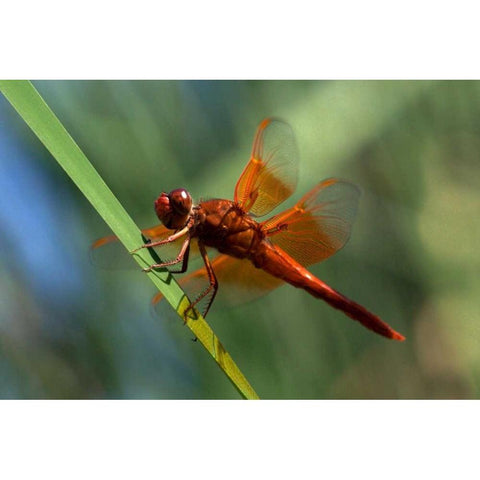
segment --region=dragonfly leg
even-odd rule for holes
[[[188,240],[188,245],[183,255],[183,259],[181,268],[178,270],[169,270],[170,273],[175,274],[179,274],[184,273],[186,272],[188,268],[188,264],[190,249],[190,237]],[[170,263],[173,264],[180,263],[175,261]],[[181,251],[180,253],[179,257],[181,255]],[[183,250],[183,246],[182,244],[182,248]]]
[[[132,254],[143,248],[147,248],[159,246],[167,244],[172,242],[184,235],[189,231],[191,227],[190,223],[189,223],[182,229],[167,238],[163,240],[158,241],[144,244],[137,248],[129,252]]]
[[[177,264],[183,261],[182,265],[181,270],[169,273],[183,273],[187,270],[190,247],[190,236],[188,236],[183,243],[180,251],[176,259],[169,261],[157,264],[149,265],[151,266],[141,269],[145,272],[149,272],[154,269],[164,268],[168,266]]]
[[[213,302],[217,292],[218,288],[218,282],[209,258],[208,257],[205,247],[201,241],[198,241],[199,249],[206,268],[209,280],[209,285],[190,305],[185,311],[184,314],[185,323],[186,323],[189,312],[204,298],[210,293],[213,292],[208,301],[208,303],[203,313],[204,318],[207,314],[209,309]]]

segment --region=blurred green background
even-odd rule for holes
[[[404,343],[389,341],[365,329],[319,300],[287,285],[258,300],[233,308],[212,308],[207,320],[261,398],[282,399],[355,398],[478,398],[480,391],[480,256],[477,250],[480,237],[480,82],[417,81],[35,81],[37,89],[140,227],[156,225],[153,202],[160,192],[183,186],[197,199],[208,197],[232,198],[235,183],[249,157],[256,125],[266,116],[279,116],[289,122],[296,135],[301,157],[300,182],[295,196],[281,207],[289,206],[319,180],[337,175],[360,185],[363,193],[351,240],[341,252],[310,270],[334,288],[372,310],[408,338]],[[89,244],[95,239],[111,232],[2,95],[0,96],[0,398],[240,398],[237,392],[181,321],[165,310],[164,317],[152,316],[148,304],[156,289],[138,270],[99,270],[89,259]]]

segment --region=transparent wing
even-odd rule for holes
[[[338,179],[327,179],[317,185],[298,201],[296,205],[262,223],[262,227],[273,244],[281,248],[297,261],[305,266],[317,263],[327,258],[342,248],[349,238],[358,207],[360,191],[354,184]]]
[[[296,187],[298,175],[298,152],[292,129],[287,123],[276,119],[267,118],[260,123],[255,136],[250,160],[241,175],[235,187],[234,200],[246,211],[255,216],[261,216],[268,213],[292,194]]]
[[[265,294],[284,283],[283,281],[276,278],[255,267],[250,261],[237,259],[224,254],[220,254],[213,259],[212,264],[219,286],[213,305],[224,305],[233,306],[245,303],[255,299]],[[208,285],[208,278],[205,267],[202,267],[177,279],[189,298],[193,301]],[[155,311],[160,312],[160,303],[163,297],[160,291],[152,299],[152,303]],[[199,310],[202,311],[202,306],[206,301],[200,303]],[[215,310],[216,306],[211,306]]]

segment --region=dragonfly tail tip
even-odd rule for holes
[[[393,331],[392,336],[391,338],[398,341],[403,341],[407,338],[406,337],[399,333],[395,331]]]

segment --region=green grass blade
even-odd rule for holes
[[[86,197],[129,252],[144,242],[139,229],[107,186],[75,142],[71,137],[40,95],[29,81],[0,81],[0,90]],[[204,319],[199,314],[196,320],[189,319],[187,325],[235,386],[242,396],[248,399],[258,399],[257,395]],[[190,303],[188,299],[170,273],[162,271],[157,272],[153,271],[147,274],[183,320],[183,313]],[[133,257],[142,267],[157,263],[148,249],[142,249]]]

